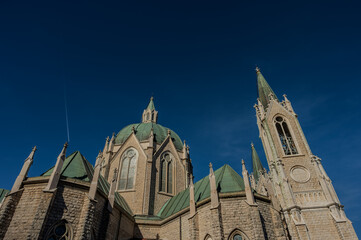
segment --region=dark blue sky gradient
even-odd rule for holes
[[[361,28],[360,1],[319,1],[257,2],[167,1],[162,2],[146,1],[101,2],[81,1],[47,1],[34,3],[34,1],[0,1],[0,105],[2,114],[0,122],[1,148],[0,187],[10,189],[25,159],[34,145],[39,148],[29,175],[35,177],[54,165],[66,137],[64,102],[64,89],[66,85],[70,126],[70,142],[68,154],[79,149],[90,162],[94,163],[97,152],[103,148],[105,137],[131,123],[140,122],[142,112],[153,93],[159,116],[159,123],[174,130],[190,145],[196,181],[208,173],[208,163],[212,162],[216,169],[227,163],[241,173],[241,158],[245,159],[247,167],[251,171],[250,142],[254,142],[265,166],[266,162],[259,138],[253,106],[257,99],[255,65],[259,66],[263,74],[278,96],[286,93],[292,102],[313,152],[320,157],[357,232],[361,232],[360,188],[361,108],[360,84]]]

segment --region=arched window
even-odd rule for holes
[[[248,240],[248,239],[244,233],[237,229],[233,231],[229,236],[228,240]]]
[[[160,162],[160,191],[172,194],[173,192],[173,160],[174,158],[171,153],[167,152],[166,152],[162,154]]]
[[[119,180],[118,189],[121,190],[133,189],[134,187],[135,176],[136,170],[136,166],[138,157],[138,153],[134,148],[130,148],[124,152],[121,158],[121,164]]]
[[[285,120],[281,117],[279,116],[275,118],[275,124],[281,143],[283,149],[285,154],[288,155],[298,154],[297,149],[295,143],[292,137],[287,124]]]
[[[213,240],[211,236],[208,234],[207,234],[205,238],[205,240]]]
[[[45,239],[48,240],[72,240],[73,238],[73,232],[71,227],[69,223],[65,220],[61,220],[54,224],[52,226],[48,231]]]

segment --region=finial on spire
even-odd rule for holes
[[[257,73],[260,72],[260,69],[257,65],[255,69],[255,70]]]
[[[167,132],[168,136],[172,135],[171,134],[171,130],[169,128]]]
[[[135,133],[135,128],[133,124],[132,128],[132,132]]]
[[[20,173],[16,179],[16,180],[11,190],[11,193],[15,192],[19,190],[22,184],[22,183],[27,176],[29,170],[33,162],[33,158],[36,150],[37,149],[35,145],[32,149],[31,153],[29,155],[26,159],[20,172]]]
[[[218,193],[217,188],[215,175],[213,171],[212,165],[211,163],[209,164],[210,170],[209,179],[210,183],[211,201],[211,208],[217,208],[219,205]]]
[[[251,191],[251,186],[249,180],[249,175],[247,169],[246,169],[244,160],[242,158],[242,174],[244,182],[245,189],[246,195],[246,197],[248,204],[253,205],[255,204],[255,202],[252,190]]]
[[[45,191],[52,191],[56,189],[61,175],[62,167],[66,157],[66,150],[68,146],[68,142],[65,142],[64,146],[62,150],[57,159],[57,161],[54,168],[53,167],[53,172],[52,172],[47,185],[44,190]]]

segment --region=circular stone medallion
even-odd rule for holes
[[[303,183],[307,182],[310,178],[310,173],[305,167],[301,166],[295,166],[291,169],[290,174],[290,175],[294,181],[298,182]]]

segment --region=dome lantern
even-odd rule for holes
[[[159,112],[155,110],[154,102],[153,101],[153,96],[152,98],[151,96],[150,101],[147,107],[143,112],[142,121],[142,123],[147,123],[151,122],[153,123],[157,123],[158,113]]]

